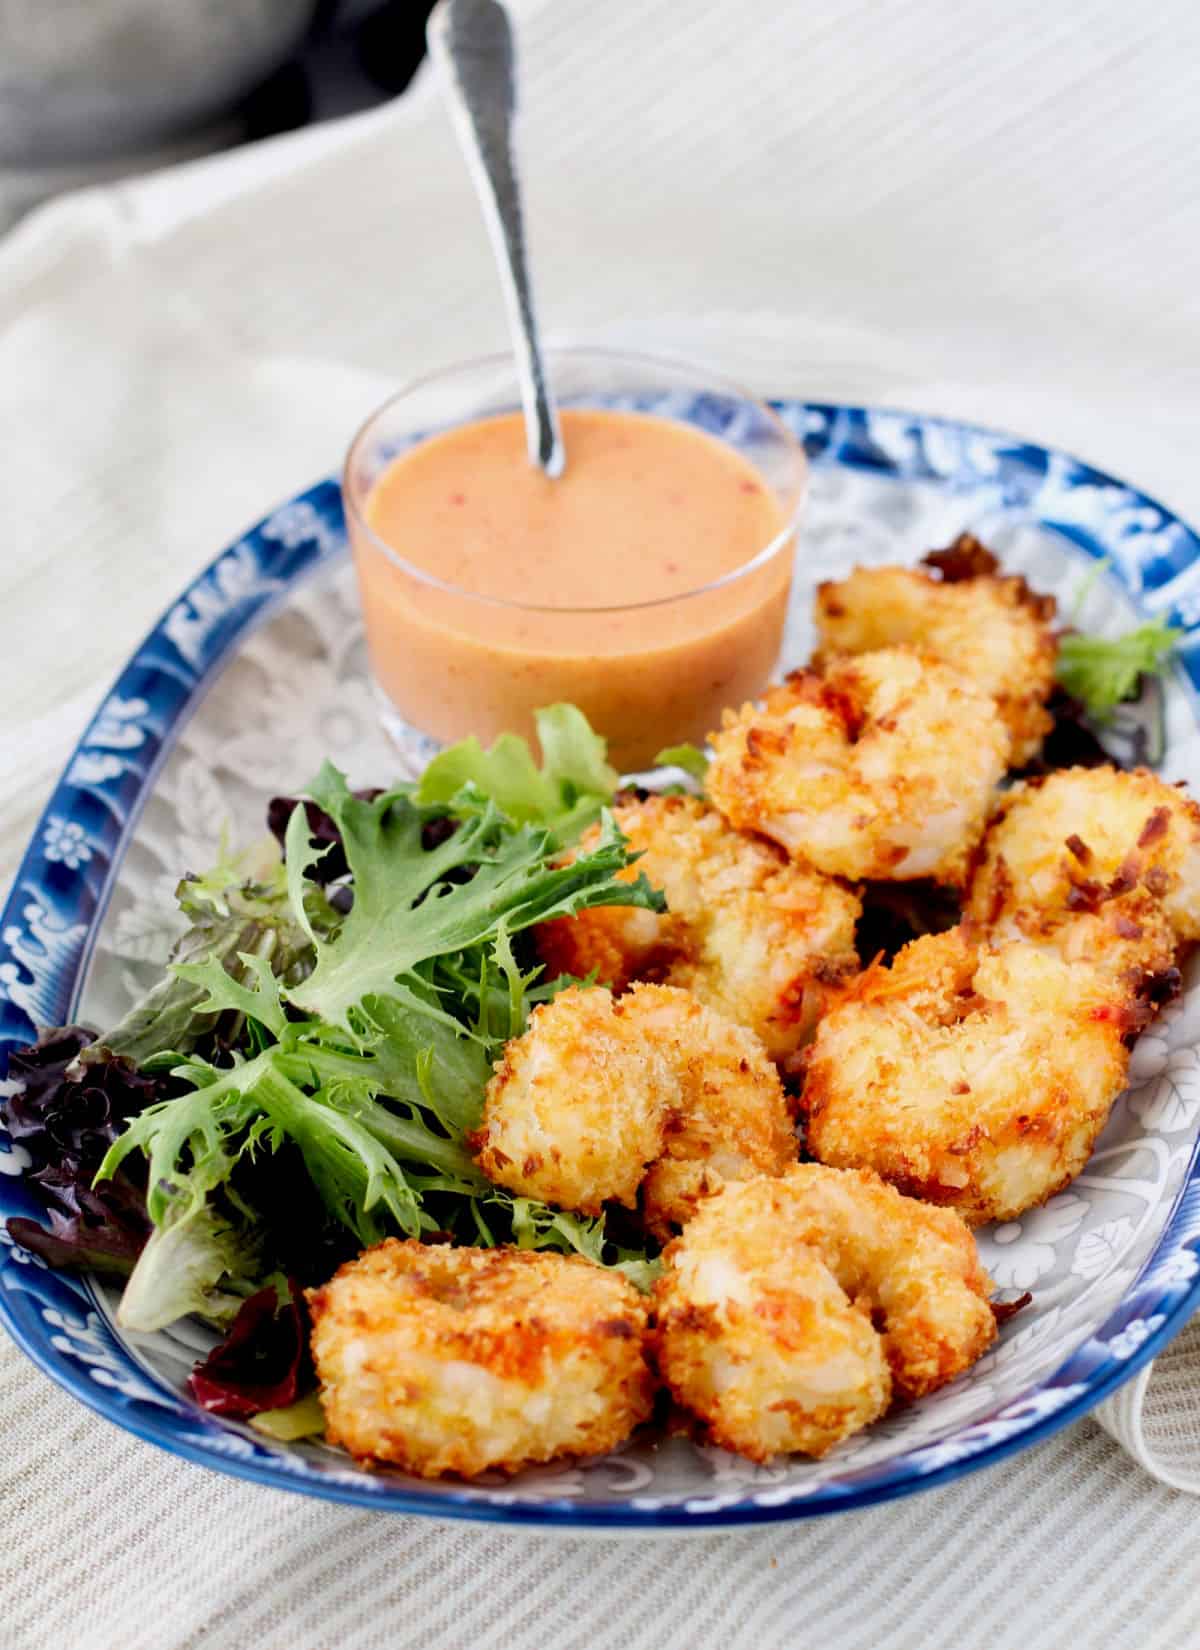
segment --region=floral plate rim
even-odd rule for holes
[[[658,1501],[646,1496],[594,1505],[471,1486],[429,1492],[356,1470],[330,1474],[227,1427],[155,1381],[113,1334],[88,1280],[50,1272],[16,1245],[0,1246],[0,1321],[42,1371],[99,1415],[173,1454],[243,1479],[380,1510],[576,1530],[693,1530],[811,1516],[887,1501],[998,1461],[1084,1414],[1158,1353],[1200,1302],[1200,1168],[1194,1143],[1187,1174],[1157,1245],[1122,1301],[1052,1375],[982,1421],[951,1429],[940,1439],[808,1490],[795,1484]],[[33,1022],[60,1023],[70,1018],[127,844],[164,758],[233,651],[306,580],[345,554],[338,483],[327,479],[286,502],[215,557],[168,608],[125,664],[69,759],[24,855],[0,921],[0,1060],[29,1036]],[[1184,624],[1179,670],[1195,696],[1200,678],[1200,539],[1170,511],[1142,492],[1060,451],[978,425],[916,412],[780,400],[775,404],[802,437],[815,467],[830,464],[992,494],[999,505],[1020,511],[1087,489],[1103,500],[1101,523],[1038,512],[1037,519],[1095,558],[1107,557],[1140,604]],[[0,1132],[0,1214],[37,1214],[40,1206],[21,1181],[19,1156]]]

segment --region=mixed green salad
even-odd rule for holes
[[[495,1058],[524,1029],[530,1009],[572,981],[545,978],[526,931],[548,919],[611,903],[663,910],[663,897],[642,878],[620,879],[635,858],[607,810],[620,784],[600,738],[574,706],[556,705],[538,713],[539,767],[525,741],[507,734],[486,752],[471,738],[439,754],[418,782],[358,793],[327,763],[301,798],[275,798],[267,815],[279,847],[235,857],[181,881],[176,896],[189,923],[163,979],[115,1025],[99,1033],[59,1027],[12,1056],[6,1122],[44,1196],[47,1223],[9,1219],[11,1236],[52,1265],[84,1268],[124,1279],[118,1321],[132,1331],[154,1331],[196,1313],[225,1333],[191,1378],[197,1400],[220,1414],[263,1417],[285,1437],[317,1428],[302,1290],[327,1279],[342,1261],[387,1235],[574,1251],[648,1283],[657,1253],[644,1236],[514,1195],[483,1178],[468,1147]],[[1060,677],[1098,722],[1163,661],[1176,633],[1149,626],[1117,641],[1065,637]],[[663,750],[658,761],[702,785],[708,759],[692,745]],[[561,851],[599,820],[599,840],[564,863]]]
[[[125,1276],[118,1321],[132,1331],[153,1331],[193,1313],[233,1332],[192,1385],[210,1407],[242,1415],[292,1401],[302,1380],[301,1292],[360,1249],[390,1235],[575,1251],[647,1281],[652,1252],[613,1242],[603,1218],[589,1219],[505,1192],[481,1176],[464,1141],[481,1117],[484,1087],[504,1043],[523,1030],[530,1008],[571,982],[546,979],[522,938],[534,924],[606,903],[663,909],[646,879],[617,880],[632,857],[606,809],[619,783],[601,740],[573,706],[539,712],[540,768],[524,741],[508,735],[486,753],[471,739],[439,755],[419,782],[356,795],[327,763],[300,799],[277,799],[270,810],[284,849],[265,864],[230,858],[179,885],[178,900],[190,923],[164,979],[116,1025],[94,1038],[74,1027],[55,1031],[13,1059],[12,1073],[24,1086],[9,1104],[12,1133],[31,1153],[47,1200],[49,1227],[13,1220],[13,1236],[49,1261]],[[597,844],[561,864],[560,850],[600,819]]]

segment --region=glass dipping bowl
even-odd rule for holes
[[[549,371],[561,409],[592,408],[650,414],[691,426],[725,442],[756,470],[775,498],[783,526],[744,563],[705,583],[650,602],[624,604],[617,588],[611,604],[581,607],[556,602],[552,570],[537,589],[502,598],[448,583],[406,557],[404,545],[384,542],[368,523],[367,499],[382,470],[415,443],[450,428],[521,407],[512,359],[500,355],[461,363],[414,381],[390,398],[357,432],[346,459],[343,490],[373,674],[389,730],[402,741],[416,732],[446,743],[474,733],[485,745],[506,730],[534,739],[534,710],[560,700],[575,703],[608,741],[610,761],[625,773],[645,768],[665,745],[702,739],[720,724],[721,710],[757,695],[770,678],[778,660],[790,589],[796,531],[808,473],[802,447],[772,409],[706,368],[636,354],[589,348],[547,350]]]

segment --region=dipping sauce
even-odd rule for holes
[[[553,481],[528,462],[524,421],[519,412],[465,424],[415,445],[383,468],[365,497],[362,523],[350,517],[373,671],[405,720],[445,741],[476,733],[485,744],[507,729],[532,738],[534,709],[563,699],[577,704],[609,742],[610,760],[622,770],[646,766],[665,743],[701,738],[719,723],[721,709],[756,694],[768,680],[779,651],[792,567],[788,514],[766,479],[734,447],[686,424],[655,416],[606,410],[565,410],[560,417],[567,458],[565,475]],[[773,543],[777,552],[738,575]]]

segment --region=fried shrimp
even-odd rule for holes
[[[607,1199],[632,1207],[648,1166],[663,1153],[667,1120],[679,1110],[682,1092],[676,1048],[644,1035],[634,994],[615,1001],[608,990],[570,988],[534,1010],[524,1035],[509,1042],[487,1087],[482,1122],[474,1138],[478,1163],[488,1178],[519,1193],[572,1210],[597,1215]]]
[[[596,908],[542,925],[536,937],[548,974],[596,975],[619,993],[636,978],[651,978],[692,991],[703,1002],[753,1030],[777,1061],[792,1052],[811,1034],[827,984],[858,968],[853,935],[862,904],[855,892],[788,858],[775,844],[732,830],[718,812],[694,797],[654,795],[617,803],[614,820],[641,856],[625,875],[630,879],[641,872],[667,895],[667,915],[617,906]],[[596,829],[579,844],[585,850]]]
[[[807,1116],[807,1150],[825,1164],[870,1167],[906,1193],[956,1209],[971,1224],[1011,1219],[1062,1189],[1080,1173],[1124,1083],[1128,1061],[1126,1041],[1153,1016],[1160,981],[1145,970],[1146,933],[1128,937],[1084,917],[1078,934],[1061,933],[1054,947],[1021,940],[993,946],[973,938],[966,926],[918,939],[901,950],[890,968],[871,967],[822,1021],[809,1055],[802,1107]]]
[[[768,692],[762,705],[726,713],[723,729],[710,737],[716,754],[708,773],[708,791],[715,805],[736,828],[759,831],[827,874],[888,880],[933,879],[958,886],[964,879],[970,854],[982,834],[994,788],[1008,763],[1009,736],[992,699],[952,667],[902,647],[832,661],[824,672],[799,671]]]
[[[973,1236],[957,1215],[906,1198],[872,1174],[798,1163],[785,1176],[733,1185],[707,1202],[665,1253],[666,1268],[655,1289],[656,1326],[651,1339],[661,1373],[676,1400],[704,1421],[713,1442],[759,1461],[793,1450],[818,1456],[883,1414],[894,1394],[914,1398],[933,1391],[969,1367],[991,1343],[996,1332],[988,1279],[980,1264]]]
[[[630,996],[643,1035],[673,1049],[681,1084],[680,1103],[667,1120],[662,1156],[649,1168],[641,1192],[646,1226],[663,1241],[693,1216],[700,1202],[728,1183],[783,1172],[797,1158],[797,1141],[787,1102],[775,1069],[754,1034],[702,1004],[688,992],[668,987],[640,986]]]
[[[482,1124],[474,1138],[479,1165],[491,1180],[518,1193],[594,1215],[608,1198],[633,1206],[641,1185],[646,1225],[663,1238],[689,1217],[697,1203],[730,1180],[780,1172],[797,1157],[796,1138],[778,1074],[751,1032],[726,1020],[682,989],[641,984],[617,1000],[605,988],[569,989],[535,1011],[525,1035],[510,1044],[488,1087]]]
[[[1057,644],[1054,631],[1055,599],[1033,594],[1022,577],[1000,575],[997,559],[975,540],[964,534],[946,551],[931,554],[929,570],[890,566],[855,569],[846,579],[817,586],[816,617],[822,656],[862,653],[898,644],[910,644],[963,671],[994,700],[1012,739],[1011,765],[1021,766],[1036,755],[1053,722],[1045,706],[1053,686]]]
[[[1065,769],[1013,788],[1003,800],[985,839],[983,855],[970,883],[966,911],[969,917],[997,932],[1034,936],[1055,930],[1072,911],[1098,911],[1136,889],[1158,901],[1180,942],[1200,941],[1200,805],[1146,769],[1127,771],[1104,767]]]
[[[508,1248],[484,1250],[388,1239],[342,1267],[328,1284],[307,1293],[313,1316],[312,1347],[330,1443],[341,1444],[357,1459],[391,1462],[427,1478],[450,1472],[469,1477],[493,1468],[512,1473],[527,1463],[602,1452],[620,1443],[650,1412],[655,1384],[643,1352],[647,1306],[626,1279],[580,1258]]]

